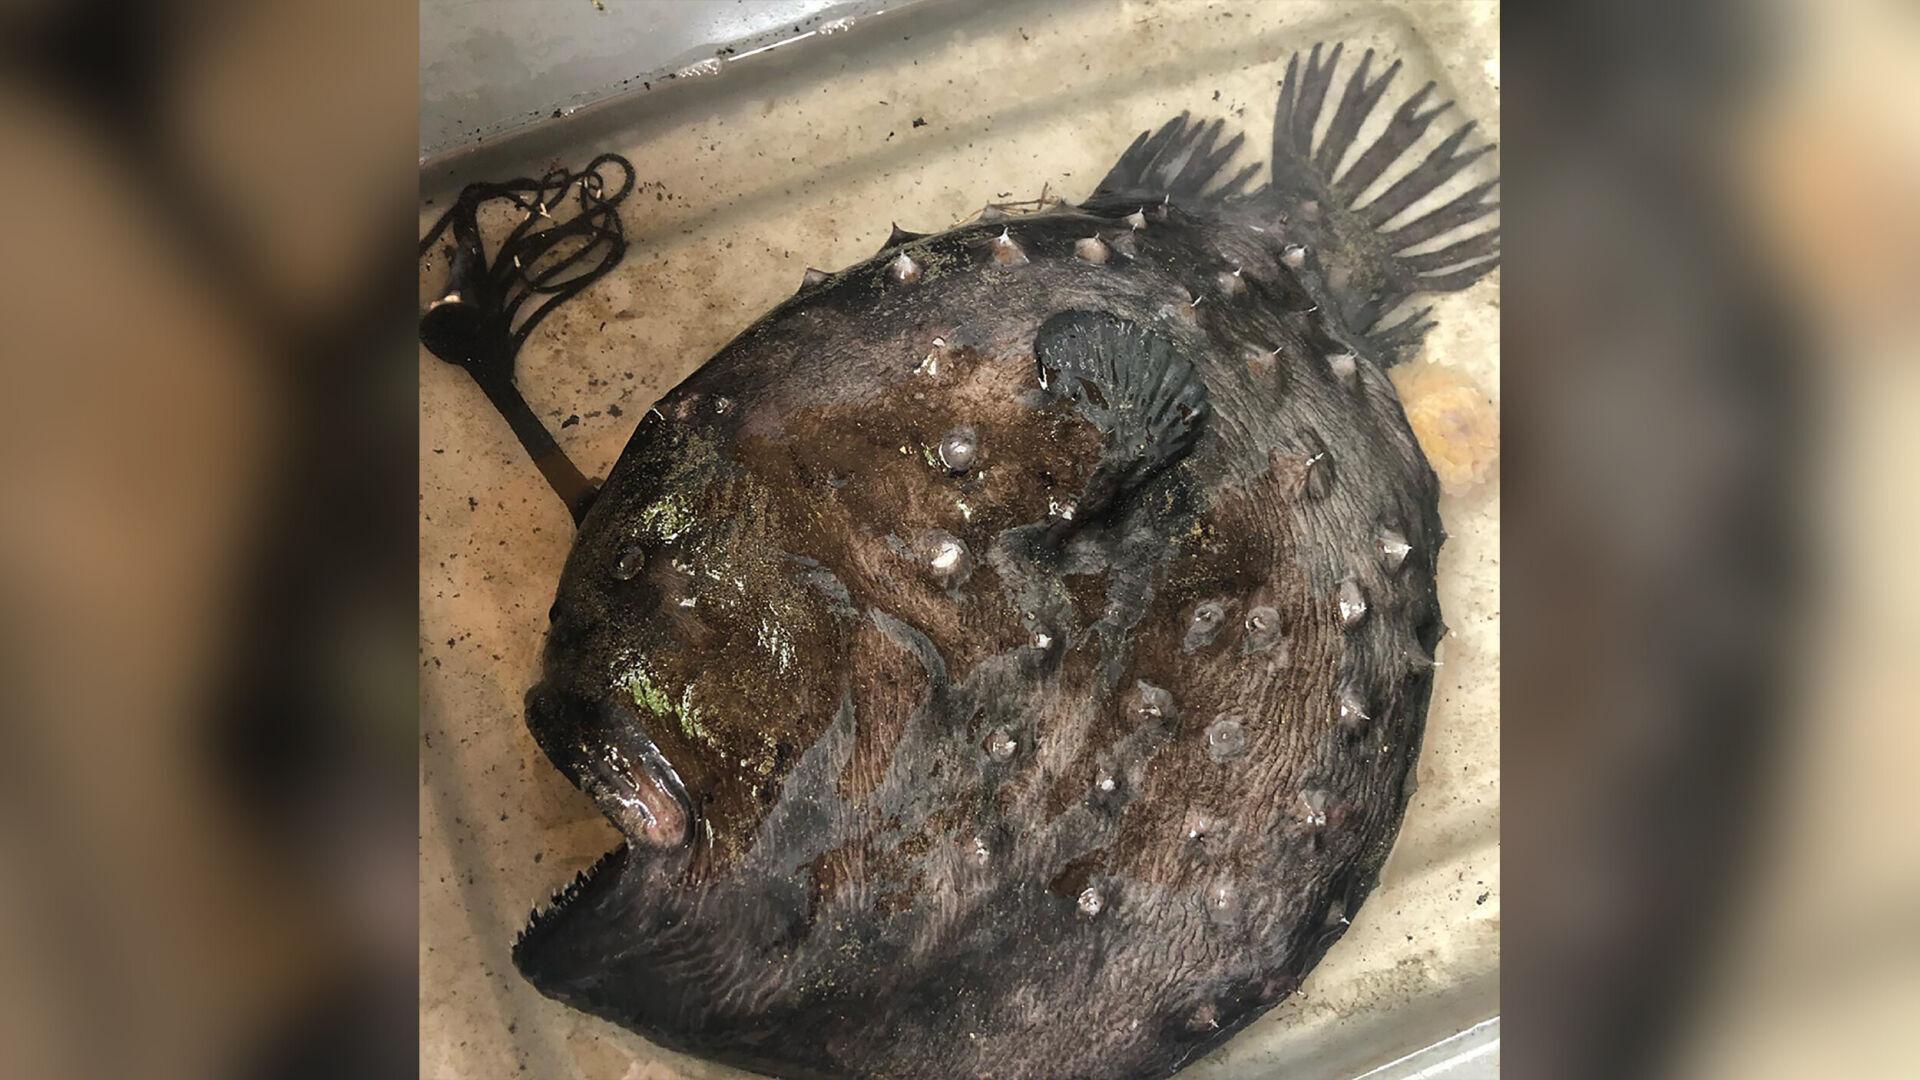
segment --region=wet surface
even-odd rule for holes
[[[643,185],[627,206],[630,253],[620,269],[553,315],[521,354],[521,388],[585,472],[604,474],[651,403],[800,283],[808,266],[834,268],[869,256],[892,226],[936,231],[995,201],[1084,196],[1136,133],[1183,109],[1223,116],[1262,143],[1287,54],[1321,39],[1372,45],[1407,60],[1401,92],[1435,73],[1487,136],[1498,139],[1496,5],[1480,5],[1226,4],[1010,5],[968,20],[918,13],[870,22],[756,69],[746,66],[556,131],[530,164],[502,158],[471,163],[489,177],[543,169],[549,156],[576,163],[605,148],[630,156]],[[466,376],[421,352],[422,1071],[425,1076],[717,1077],[741,1074],[676,1055],[539,996],[509,965],[508,949],[530,906],[616,843],[615,830],[543,757],[521,721],[523,693],[536,680],[548,606],[573,534],[567,515]],[[1440,506],[1448,532],[1438,582],[1448,625],[1415,795],[1382,884],[1300,992],[1184,1076],[1350,1076],[1483,1018],[1496,1010],[1498,934],[1498,431],[1485,425],[1498,395],[1498,274],[1468,291],[1434,299],[1438,323],[1416,363],[1445,367],[1428,429],[1429,455],[1465,463]]]

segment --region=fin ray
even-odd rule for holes
[[[1333,195],[1344,205],[1351,205],[1372,186],[1392,163],[1423,134],[1433,118],[1451,104],[1444,104],[1424,114],[1418,110],[1435,88],[1435,84],[1429,82],[1403,103],[1395,112],[1386,129],[1333,186]]]
[[[1367,49],[1358,68],[1350,78],[1329,130],[1313,163],[1322,176],[1332,177],[1343,161],[1366,118],[1384,95],[1388,86],[1401,69],[1401,61],[1395,60],[1371,85],[1366,80],[1375,51]]]
[[[1325,61],[1320,58],[1321,45],[1316,43],[1309,56],[1305,73],[1291,122],[1291,133],[1296,153],[1303,158],[1310,154],[1312,137],[1332,81],[1333,73],[1343,50],[1343,43],[1336,43]]]
[[[1165,197],[1217,200],[1237,197],[1255,171],[1244,169],[1224,182],[1221,175],[1246,142],[1243,134],[1237,134],[1223,143],[1219,142],[1226,129],[1224,119],[1196,120],[1185,111],[1150,133],[1142,132],[1099,183],[1091,199],[1125,197],[1154,202]]]
[[[1442,270],[1485,256],[1498,254],[1500,231],[1496,228],[1427,253],[1401,256],[1401,263],[1416,272],[1427,273]]]
[[[1076,516],[1082,521],[1093,520],[1114,508],[1116,503],[1182,458],[1195,444],[1211,413],[1208,392],[1195,367],[1158,333],[1104,311],[1068,311],[1047,319],[1035,337],[1034,352],[1045,384],[1054,392],[1070,398],[1084,417],[1104,434],[1106,445],[1099,466],[1076,502]]]
[[[1498,210],[1499,203],[1480,202],[1499,182],[1489,181],[1468,190],[1447,203],[1421,216],[1402,228],[1385,233],[1384,236],[1395,251],[1400,251],[1434,239],[1458,227],[1469,224]]]
[[[1419,164],[1364,208],[1364,212],[1375,228],[1380,228],[1418,201],[1433,192],[1467,166],[1493,149],[1491,144],[1462,154],[1456,153],[1461,144],[1477,125],[1469,121],[1444,140]]]

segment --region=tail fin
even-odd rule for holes
[[[1282,82],[1273,134],[1268,184],[1250,192],[1245,188],[1259,166],[1249,166],[1228,177],[1225,171],[1243,136],[1218,144],[1224,122],[1194,120],[1184,113],[1150,134],[1142,132],[1102,181],[1090,202],[1182,199],[1250,209],[1308,250],[1305,278],[1355,333],[1364,334],[1387,360],[1412,352],[1430,326],[1424,309],[1383,328],[1381,320],[1414,294],[1463,290],[1492,271],[1499,262],[1499,227],[1461,236],[1451,234],[1498,211],[1498,203],[1487,201],[1497,177],[1462,191],[1436,206],[1428,205],[1442,188],[1494,147],[1490,144],[1462,152],[1476,124],[1464,123],[1373,198],[1360,202],[1408,152],[1452,102],[1428,105],[1436,85],[1430,81],[1401,103],[1371,142],[1357,147],[1356,141],[1402,66],[1398,60],[1373,77],[1374,51],[1368,49],[1348,77],[1317,147],[1314,133],[1336,79],[1343,46],[1291,56]]]

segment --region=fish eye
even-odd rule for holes
[[[634,543],[624,547],[617,554],[612,573],[617,580],[625,581],[631,580],[644,570],[647,563],[647,552],[644,546]]]

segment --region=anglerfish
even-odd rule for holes
[[[1343,49],[1317,47],[1287,63],[1264,181],[1223,121],[1180,116],[1138,137],[1082,203],[988,212],[937,235],[895,231],[871,259],[807,281],[649,409],[598,492],[583,483],[496,374],[482,379],[579,517],[525,719],[540,748],[627,838],[534,914],[512,949],[517,969],[545,994],[676,1049],[779,1077],[1132,1078],[1175,1073],[1295,991],[1374,887],[1406,806],[1444,628],[1434,580],[1443,534],[1436,481],[1388,376],[1431,326],[1412,298],[1467,287],[1496,267],[1493,182],[1472,183],[1471,123],[1416,153],[1436,115],[1432,84],[1379,111],[1400,64],[1377,69],[1371,50],[1336,80]],[[435,350],[482,373],[495,368],[441,324]],[[582,219],[618,217],[582,180]],[[567,283],[521,270],[516,282],[565,295]]]

